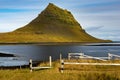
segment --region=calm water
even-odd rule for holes
[[[53,56],[52,57],[54,60],[59,59],[60,52],[62,54],[64,58],[67,58],[67,54],[70,52],[77,53],[81,52],[88,55],[93,56],[98,56],[102,57],[103,55],[103,57],[107,56],[107,53],[111,53],[115,54],[120,55],[120,46],[113,43],[112,44],[114,45],[110,46],[109,45],[105,46],[95,46],[91,45],[93,46],[88,45],[90,46],[72,45],[43,45],[45,46],[37,45],[0,45],[0,52],[2,52],[16,55],[18,57],[0,57],[0,66],[17,66],[22,65],[29,64],[29,59],[33,59],[35,61],[47,61],[49,56]],[[118,42],[117,44],[119,44]]]

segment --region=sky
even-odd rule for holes
[[[35,18],[41,13],[41,11],[45,9],[49,3],[52,3],[64,9],[70,10],[73,15],[74,15],[75,19],[79,22],[83,29],[85,29],[87,33],[88,33],[94,36],[95,37],[103,39],[108,39],[116,41],[120,41],[120,0],[0,0],[0,33],[2,33],[12,31],[18,28],[22,27],[27,24]]]

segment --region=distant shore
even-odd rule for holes
[[[47,45],[45,46],[50,45],[48,46],[53,45],[78,45],[81,46],[79,45],[84,46],[120,46],[120,42],[93,42],[95,43],[91,42],[92,43],[88,42],[33,42],[29,43],[31,42],[26,43],[22,42],[24,43],[0,43],[0,45],[42,45],[40,46],[44,45],[43,46]]]
[[[0,43],[0,45],[83,45],[90,46],[88,45],[93,46],[98,46],[96,45],[100,46],[109,45],[114,45],[113,43],[115,42],[104,42],[106,43],[100,42],[93,42],[95,43],[91,42],[23,42],[19,43],[15,42],[16,43],[11,43],[7,42],[9,43],[5,42],[7,43]],[[116,45],[120,45],[120,44],[115,43],[117,44]]]

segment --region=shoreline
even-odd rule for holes
[[[97,46],[98,45],[99,46],[110,45],[114,43],[115,42],[27,42],[29,43],[25,42],[20,43],[14,42],[16,43],[0,43],[0,45],[77,45],[90,46]],[[116,44],[117,44],[117,43],[116,42]],[[120,44],[119,43],[119,45],[120,45]]]

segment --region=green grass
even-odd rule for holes
[[[53,61],[53,67],[52,69],[38,70],[31,72],[30,71],[28,68],[20,69],[11,69],[13,70],[7,69],[3,70],[2,68],[0,71],[0,80],[49,80],[47,79],[52,80],[120,80],[120,67],[110,66],[77,66],[71,65],[73,66],[67,66],[67,65],[65,66],[70,68],[66,70],[64,70],[64,73],[60,73],[59,71],[59,67],[60,67],[59,61],[55,61],[54,63]],[[48,63],[43,63],[39,65],[43,66],[47,64],[48,66]],[[75,69],[72,69],[72,67],[75,67],[73,68]],[[115,61],[118,62],[120,61]]]
[[[37,32],[31,33],[13,33],[15,32],[11,33],[8,33],[0,34],[0,43],[29,43],[44,42],[111,42],[108,40],[102,40],[94,38],[93,37],[88,35],[85,33],[80,32],[76,31],[76,32],[69,33],[69,29],[68,31],[60,30],[56,32],[55,31],[51,32],[53,31],[46,31],[40,34],[36,33]],[[79,35],[77,34],[80,33]]]

